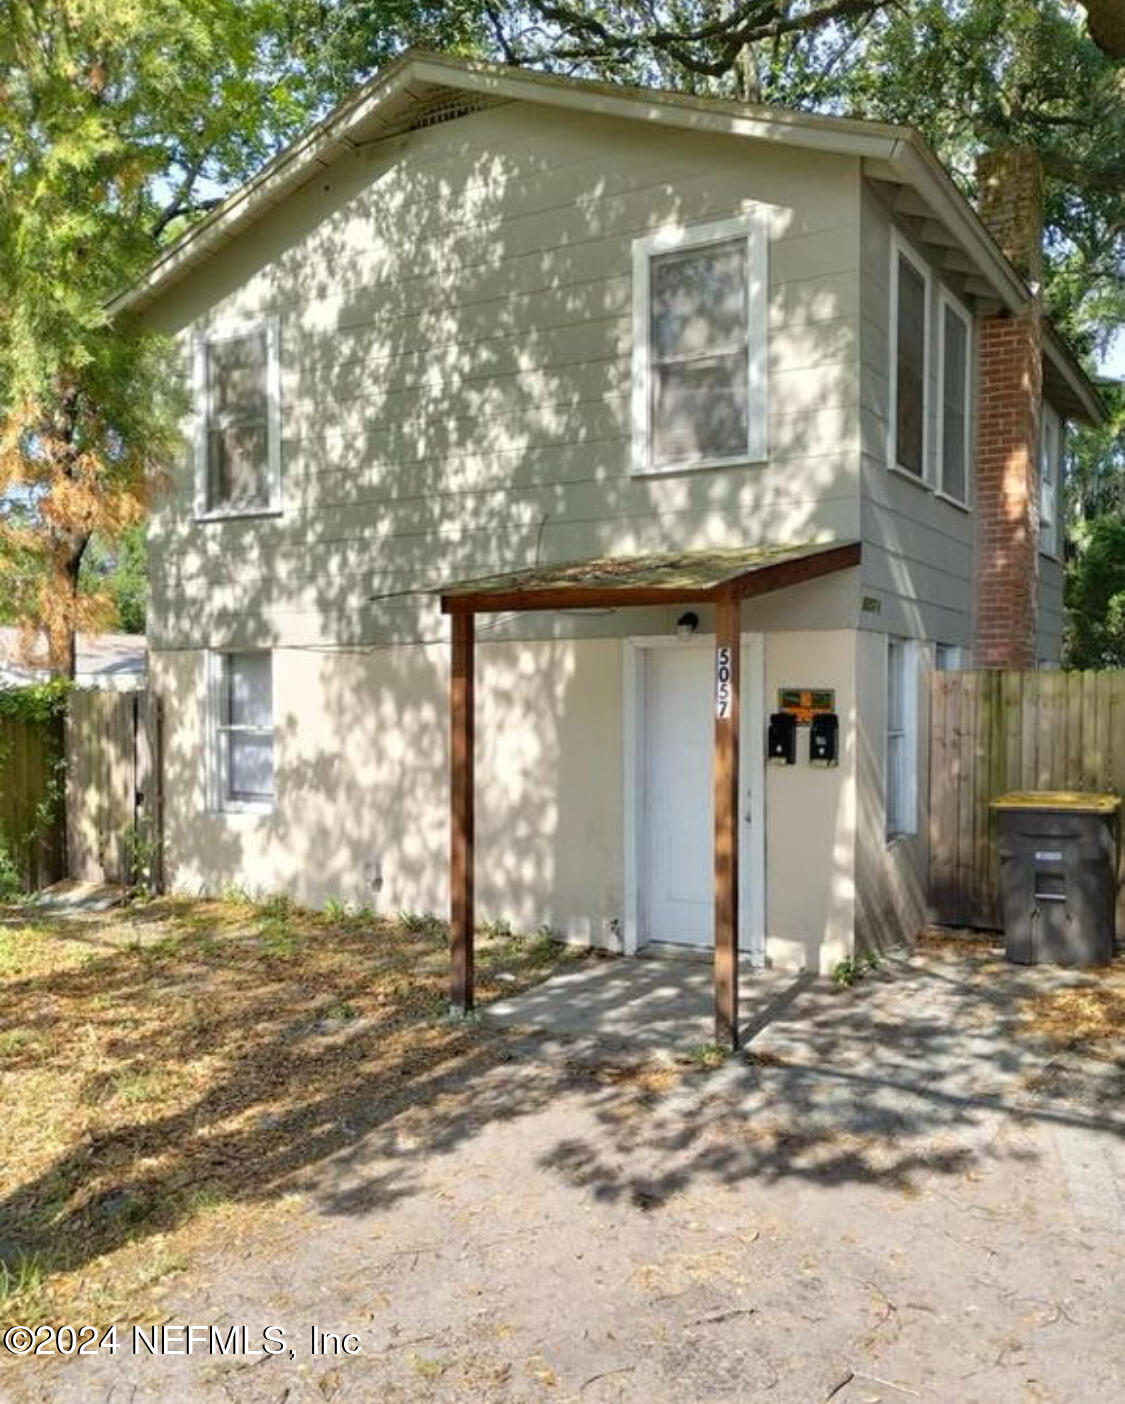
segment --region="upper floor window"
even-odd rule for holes
[[[215,809],[269,811],[274,801],[274,754],[272,656],[268,651],[210,654],[212,672],[210,682],[210,725],[215,777],[213,800]]]
[[[195,388],[197,421],[195,498],[197,514],[222,516],[278,511],[281,505],[279,387],[279,339],[277,318],[217,328],[198,340],[195,351]]]
[[[942,295],[941,302],[940,342],[940,415],[938,433],[939,486],[942,493],[963,506],[968,502],[968,469],[970,454],[970,320],[947,293]]]
[[[767,240],[764,222],[750,215],[707,225],[663,230],[634,242],[633,472],[662,472],[763,460],[767,455],[766,285],[767,273]]]
[[[896,237],[892,242],[891,313],[891,364],[889,462],[925,482],[929,322],[929,271]]]
[[[1049,404],[1043,402],[1041,412],[1038,478],[1039,482],[1039,542],[1041,551],[1052,556],[1058,554],[1058,490],[1060,475],[1061,424],[1058,414]]]

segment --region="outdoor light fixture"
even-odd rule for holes
[[[688,611],[681,615],[676,622],[675,631],[677,635],[682,638],[691,637],[699,627],[699,616],[693,611]]]

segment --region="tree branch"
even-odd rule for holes
[[[1125,186],[1125,160],[1103,166],[1093,166],[1057,152],[1043,151],[1040,155],[1044,172],[1062,183],[1090,190],[1119,194]]]
[[[671,30],[663,26],[626,32],[615,31],[599,19],[558,0],[531,0],[532,7],[543,19],[573,36],[573,42],[556,47],[554,56],[574,61],[613,54],[624,55],[646,47],[668,55],[688,70],[704,76],[719,77],[730,71],[744,46],[818,28],[834,20],[869,16],[887,6],[891,0],[832,0],[797,15],[789,14],[782,0],[751,0],[735,7],[723,17],[692,29]],[[700,46],[719,46],[712,57],[694,51]]]

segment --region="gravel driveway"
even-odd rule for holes
[[[712,1069],[701,1051],[636,1050],[574,1027],[552,1029],[545,986],[519,998],[539,1025],[514,1039],[510,1060],[410,1108],[309,1171],[298,1200],[283,1206],[269,1244],[233,1243],[172,1280],[164,1301],[170,1345],[184,1349],[177,1325],[245,1324],[251,1348],[268,1325],[285,1331],[281,1355],[219,1356],[201,1331],[190,1355],[136,1355],[127,1329],[117,1355],[23,1365],[0,1376],[10,1399],[339,1400],[822,1401],[1092,1401],[1125,1398],[1123,1039],[1078,1048],[1049,1043],[1026,1018],[1033,999],[1088,978],[1010,967],[961,945],[890,962],[851,990],[771,976],[770,1016],[743,1055]],[[354,1355],[312,1355],[312,1328],[353,1339]],[[624,964],[604,962],[604,980],[620,980]]]

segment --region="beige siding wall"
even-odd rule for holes
[[[865,185],[862,193],[861,416],[863,573],[864,593],[879,599],[880,612],[864,616],[864,625],[878,631],[966,646],[971,643],[973,516],[906,476],[886,468],[890,381],[891,330],[889,325],[892,221],[881,199]],[[936,473],[938,369],[938,322],[936,301],[931,312],[926,440],[931,470]],[[936,289],[940,281],[937,269],[925,257]]]
[[[776,708],[779,687],[832,687],[835,691],[840,727],[840,761],[835,768],[813,768],[808,763],[808,728],[798,729],[798,763],[792,767],[766,766],[766,812],[767,956],[781,968],[803,968],[824,972],[851,953],[856,909],[856,872],[858,713],[855,629],[801,633],[779,632],[765,635],[765,717]],[[761,738],[747,738],[747,744],[761,744]]]
[[[399,646],[349,654],[274,650],[276,804],[268,816],[209,811],[202,764],[208,743],[203,693],[204,655],[198,651],[153,655],[154,682],[166,701],[166,834],[170,884],[178,890],[215,892],[232,883],[257,894],[285,891],[316,907],[332,896],[393,914],[401,910],[445,912],[448,904],[448,650],[440,647]],[[620,912],[621,752],[621,645],[616,640],[483,645],[478,668],[478,879],[481,916],[505,916],[524,931],[546,922],[565,931],[600,939],[607,922]]]
[[[443,635],[434,607],[416,592],[448,580],[547,559],[717,543],[852,538],[858,536],[859,178],[852,160],[687,132],[653,132],[645,125],[512,105],[382,143],[324,175],[159,305],[159,326],[186,334],[219,319],[271,312],[280,316],[284,513],[280,518],[200,524],[192,520],[191,455],[153,521],[153,642],[158,649],[224,642],[304,644],[434,640]],[[767,208],[771,234],[769,279],[770,463],[637,481],[628,477],[632,239],[669,223],[696,223],[735,214],[749,201]]]
[[[175,890],[217,892],[230,883],[260,894],[286,890],[305,903],[318,906],[331,896],[382,910],[448,911],[447,648],[404,645],[351,653],[274,650],[276,804],[271,815],[210,813],[205,792],[204,654],[198,651],[153,654],[153,681],[165,701],[165,816],[169,882]],[[478,651],[477,876],[480,917],[504,917],[520,930],[534,930],[544,923],[574,939],[617,948],[624,911],[624,645],[620,639],[483,641]],[[850,951],[855,898],[853,855],[856,824],[856,687],[854,630],[769,632],[765,639],[765,714],[779,686],[810,685],[835,687],[841,720],[842,762],[834,770],[811,770],[805,755],[793,770],[766,769],[766,954],[780,966],[826,970]],[[760,628],[761,614],[747,608],[746,629]],[[746,746],[764,745],[764,736],[746,736]]]

